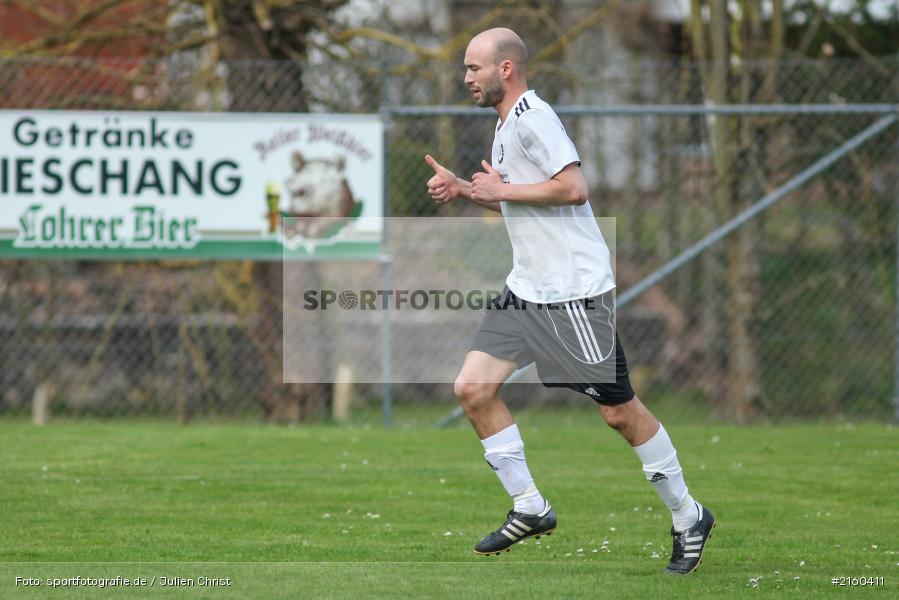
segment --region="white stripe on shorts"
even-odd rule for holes
[[[586,333],[582,332],[579,315],[571,300],[565,303],[568,309],[567,311],[574,327],[577,337],[585,356],[588,361],[597,362],[597,357],[593,355],[585,341]]]
[[[577,307],[582,318],[589,335],[590,341],[592,341],[594,352],[596,353],[598,361],[603,361],[607,359],[609,355],[603,356],[600,348],[590,324],[582,301],[576,301]]]

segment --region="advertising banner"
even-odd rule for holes
[[[373,259],[380,255],[383,221],[383,126],[377,115],[358,115],[0,110],[0,256],[18,258],[141,259],[145,258],[282,259]]]

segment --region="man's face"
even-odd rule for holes
[[[476,104],[480,107],[493,107],[503,100],[505,93],[502,79],[499,73],[499,69],[489,49],[474,45],[469,45],[465,58],[466,73],[464,81],[471,92]]]

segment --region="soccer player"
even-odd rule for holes
[[[625,355],[614,327],[614,286],[610,254],[591,209],[577,151],[553,109],[528,88],[526,80],[527,48],[519,36],[507,28],[484,30],[472,39],[465,53],[465,83],[479,107],[493,107],[499,115],[490,163],[482,161],[483,172],[475,173],[470,182],[460,178],[429,155],[424,158],[435,174],[426,185],[435,202],[445,203],[461,197],[502,214],[513,246],[513,267],[501,297],[488,307],[453,388],[485,451],[485,458],[514,502],[503,526],[483,538],[474,548],[481,555],[498,554],[524,538],[550,534],[557,526],[557,516],[537,487],[527,465],[522,437],[507,407],[498,394],[504,381],[518,368],[535,361],[540,379],[547,386],[567,386],[594,399],[606,423],[622,435],[642,462],[645,475],[672,513],[673,552],[665,573],[686,574],[697,568],[715,523],[712,513],[693,499],[688,490],[674,446],[665,429],[631,389]]]

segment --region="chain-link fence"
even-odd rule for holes
[[[743,422],[761,419],[852,417],[890,419],[895,388],[897,203],[899,199],[899,125],[881,121],[896,115],[896,105],[869,106],[897,98],[899,71],[895,62],[815,61],[749,65],[732,78],[740,103],[764,103],[769,107],[743,111],[704,107],[703,65],[661,65],[638,62],[599,68],[575,64],[535,70],[531,81],[544,98],[554,102],[581,154],[596,215],[615,218],[619,296],[757,201],[776,193],[819,160],[833,158],[795,189],[622,308],[618,319],[636,390],[650,405],[682,419],[715,418]],[[60,415],[257,416],[282,419],[327,419],[335,397],[348,392],[352,398],[351,420],[381,422],[385,395],[390,399],[393,421],[431,423],[455,407],[449,383],[341,386],[321,381],[282,385],[282,265],[248,261],[190,262],[0,261],[2,414],[28,414],[37,403]],[[489,154],[496,113],[469,109],[458,68],[430,69],[434,80],[386,60],[376,65],[346,64],[339,68],[268,62],[234,62],[203,69],[202,61],[139,62],[32,59],[0,62],[0,107],[5,108],[381,112],[387,123],[388,214],[392,216],[482,218],[482,209],[461,201],[437,208],[424,190],[431,171],[421,158],[428,153],[467,178]],[[516,406],[582,405],[587,399],[530,383],[511,384],[506,394]],[[438,349],[433,360],[459,366],[470,341],[469,331],[441,329],[435,343],[413,347]],[[509,244],[501,227],[495,235],[469,235],[458,249],[461,263],[505,252]],[[381,369],[383,336],[435,335],[428,327],[389,319],[364,340]],[[387,272],[397,283],[428,263],[395,259]],[[388,368],[412,360],[392,345]],[[852,147],[845,145],[879,121],[884,126]],[[785,110],[800,104],[817,104],[803,110]],[[333,266],[315,266],[323,275]]]

